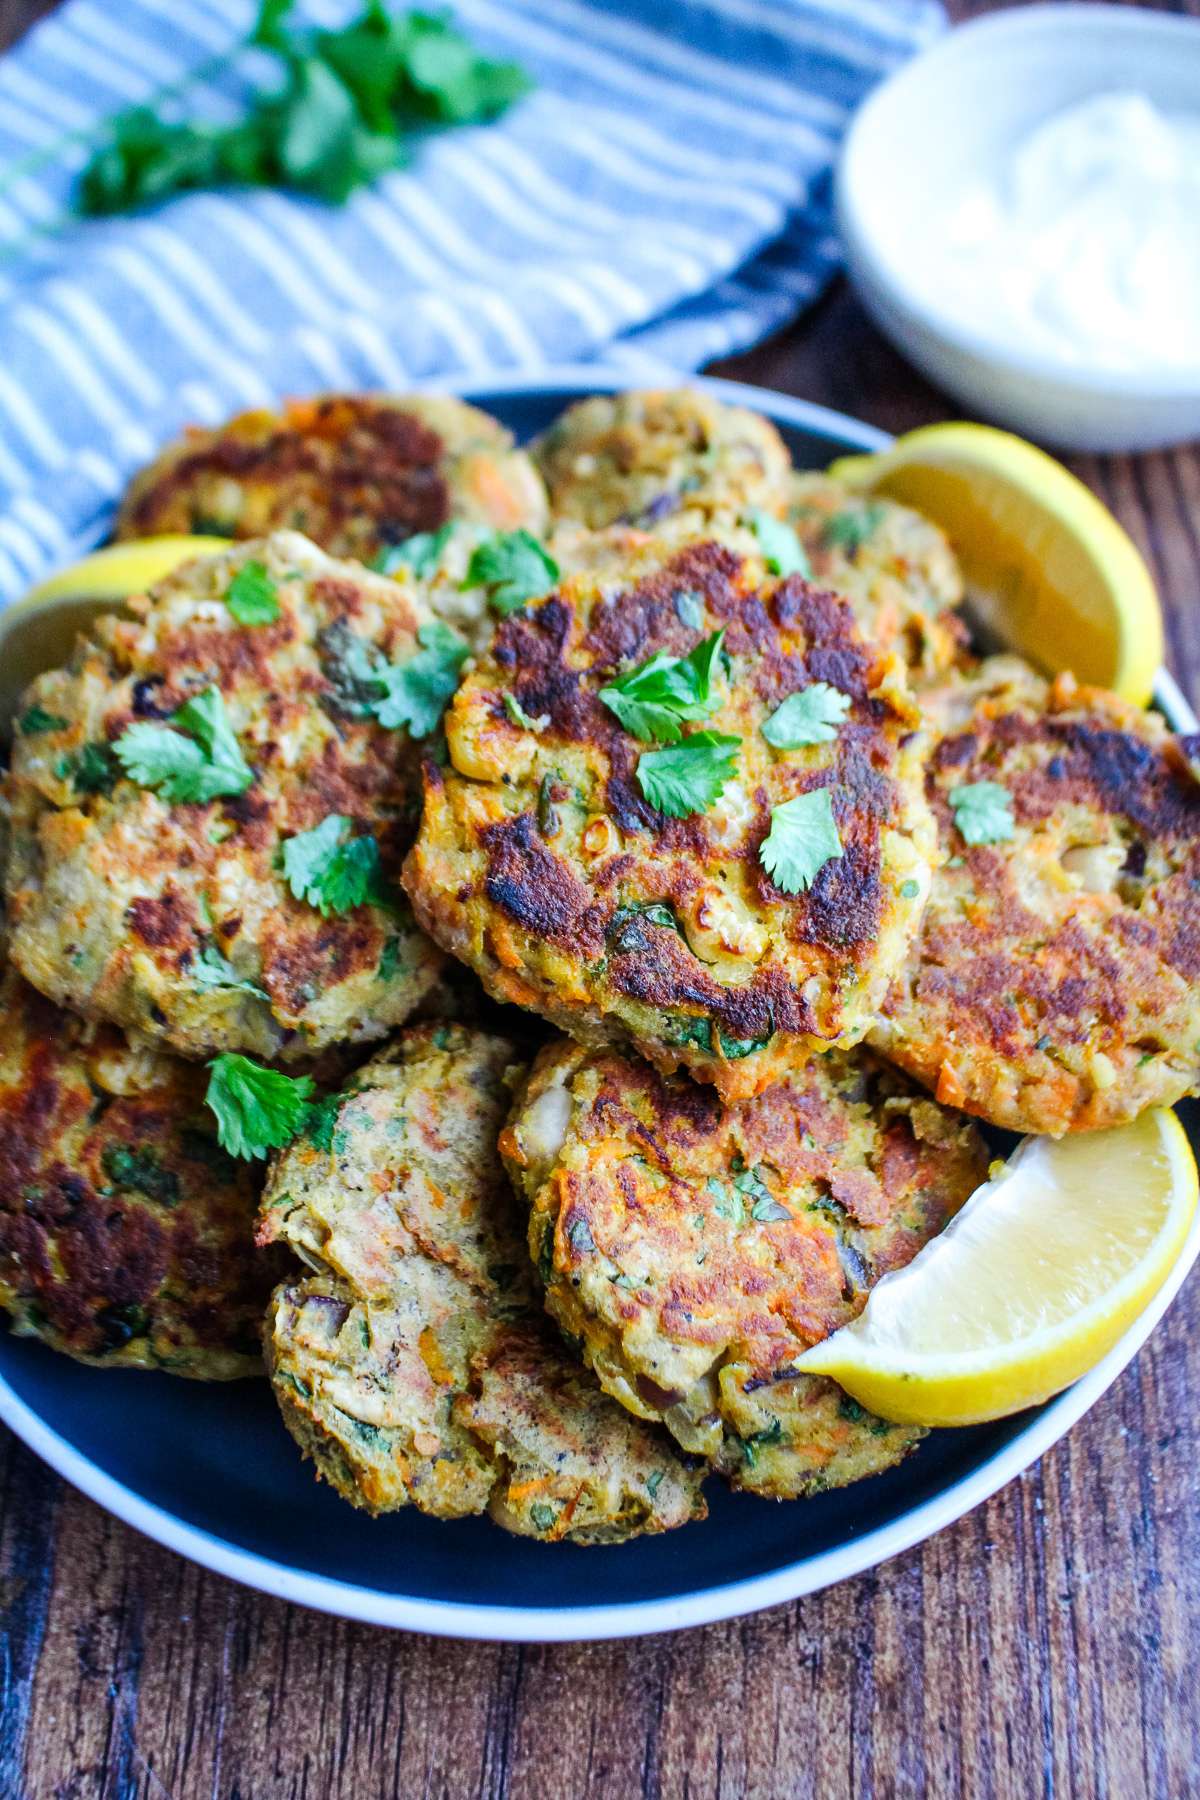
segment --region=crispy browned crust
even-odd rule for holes
[[[255,537],[280,527],[300,530],[330,553],[369,561],[381,548],[462,517],[508,529],[525,526],[537,532],[545,522],[545,498],[533,466],[495,419],[461,402],[437,396],[333,395],[289,403],[281,412],[257,411],[243,414],[214,429],[192,429],[135,478],[121,510],[115,535],[127,539],[167,532],[205,532],[237,538]]]
[[[873,1041],[943,1097],[1010,1129],[1050,1133],[1106,1127],[1196,1090],[1200,1069],[1200,786],[1190,761],[1194,742],[1172,738],[1162,721],[1097,690],[1015,673],[1011,659],[999,659],[929,699],[942,731],[928,771],[928,792],[948,862],[936,874],[923,928],[908,965],[891,990]],[[1016,834],[1008,841],[971,847],[958,832],[948,796],[957,786],[983,781],[1000,783],[1011,797]]]
[[[974,1126],[935,1105],[875,1058],[830,1052],[755,1097],[731,1106],[680,1076],[664,1078],[638,1059],[562,1043],[541,1052],[500,1143],[511,1173],[531,1201],[530,1248],[546,1283],[548,1308],[583,1349],[606,1389],[643,1417],[663,1419],[688,1449],[711,1455],[744,1485],[801,1492],[823,1465],[820,1453],[793,1462],[795,1482],[777,1459],[769,1472],[741,1440],[764,1432],[781,1441],[765,1420],[743,1431],[737,1420],[767,1408],[792,1414],[796,1450],[824,1409],[825,1383],[796,1382],[796,1356],[856,1316],[879,1277],[906,1264],[943,1226],[985,1175],[987,1152]],[[834,1409],[821,1440],[844,1457],[854,1433]]]
[[[435,978],[442,957],[414,925],[397,880],[415,826],[418,753],[406,730],[384,730],[355,698],[352,652],[398,662],[414,654],[426,613],[411,588],[327,557],[297,533],[283,533],[189,565],[129,606],[130,616],[100,619],[66,668],[39,677],[22,704],[48,716],[52,728],[17,734],[7,788],[12,820],[12,854],[7,874],[13,960],[27,978],[57,1002],[150,1034],[189,1056],[230,1049],[273,1058],[307,1058],[335,1043],[375,1039],[406,1017]],[[255,777],[244,792],[202,804],[172,803],[124,777],[109,747],[135,722],[160,722],[213,684]],[[280,864],[283,841],[317,826],[332,813],[350,820],[352,835],[373,834],[393,905],[366,904],[328,917],[292,893]],[[262,562],[276,584],[280,616],[269,624],[241,626],[225,604],[230,582],[246,562]],[[197,976],[197,960],[213,948],[264,996],[206,985]],[[80,781],[88,756],[107,758],[107,777],[99,788]]]
[[[225,1156],[217,1145],[213,1122],[203,1103],[205,1075],[193,1066],[131,1048],[122,1033],[109,1027],[90,1028],[54,1006],[9,971],[0,982],[0,1299],[13,1327],[79,1359],[109,1366],[156,1368],[206,1380],[262,1373],[261,1319],[280,1260],[253,1249],[252,1234],[259,1182],[254,1170]]]
[[[914,718],[895,664],[862,641],[846,603],[795,578],[780,581],[726,547],[708,541],[675,552],[650,550],[623,586],[581,573],[545,601],[501,622],[490,654],[465,681],[447,718],[450,764],[426,763],[424,822],[404,875],[419,920],[437,940],[475,968],[494,995],[530,1007],[587,1041],[630,1039],[666,1072],[683,1064],[730,1096],[752,1092],[802,1053],[860,1035],[915,926],[931,834],[922,801]],[[725,703],[706,726],[741,737],[738,772],[720,802],[706,813],[675,820],[649,806],[636,779],[641,745],[597,698],[600,686],[660,650],[682,655],[720,626],[732,667]],[[809,892],[789,896],[771,881],[758,859],[773,805],[822,785],[830,790],[844,854],[822,868]],[[849,696],[851,709],[832,744],[787,753],[770,750],[759,727],[787,694],[819,680]],[[512,723],[502,702],[509,695],[541,726],[534,733]],[[673,909],[679,930],[645,917],[653,903]],[[684,595],[703,621],[685,624],[676,603]],[[723,809],[737,793],[740,813]]]

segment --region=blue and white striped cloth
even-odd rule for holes
[[[537,78],[536,92],[497,123],[428,140],[412,165],[336,209],[273,192],[195,194],[137,218],[46,228],[61,220],[86,152],[79,141],[58,145],[50,163],[5,185],[4,170],[118,108],[140,102],[223,50],[249,28],[256,0],[70,0],[0,63],[0,599],[11,597],[101,534],[128,475],[187,421],[216,422],[235,410],[322,388],[401,387],[606,355],[643,376],[697,367],[774,331],[820,290],[838,258],[827,209],[831,158],[850,112],[875,81],[943,25],[935,0],[453,0],[456,19],[489,54],[518,58]],[[228,113],[248,73],[240,68],[186,94],[187,113]],[[361,0],[306,0],[299,15],[329,26],[361,11]]]

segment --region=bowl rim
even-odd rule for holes
[[[1200,1255],[1200,1211],[1165,1286],[1107,1356],[1071,1388],[1032,1412],[999,1449],[942,1491],[890,1521],[831,1549],[784,1563],[768,1573],[692,1591],[687,1595],[593,1606],[525,1607],[438,1600],[395,1594],[297,1568],[188,1523],[105,1471],[44,1421],[0,1373],[0,1420],[66,1481],[128,1526],[212,1572],[276,1598],[349,1620],[451,1638],[501,1642],[577,1642],[633,1637],[699,1626],[776,1606],[855,1576],[918,1544],[974,1509],[1041,1458],[1112,1385],[1154,1330]],[[884,449],[892,440],[887,433],[846,414],[750,384],[662,370],[661,380],[681,382],[729,403],[746,405],[785,425],[838,439],[864,452]],[[552,366],[535,374],[472,375],[445,381],[444,388],[478,402],[491,397],[553,396],[566,404],[582,393],[619,391],[646,373],[597,364]],[[1187,704],[1169,677],[1158,685],[1159,699],[1179,729],[1195,724]]]
[[[1195,371],[1142,373],[1120,370],[1086,372],[1046,354],[1021,350],[998,335],[972,326],[920,290],[903,267],[880,249],[866,225],[858,196],[865,156],[864,139],[880,109],[923,79],[928,69],[946,63],[948,75],[956,63],[987,57],[996,38],[1037,40],[1066,28],[1076,41],[1085,31],[1097,38],[1175,38],[1200,52],[1200,16],[1149,11],[1126,5],[1084,7],[1053,1],[992,13],[955,27],[882,82],[856,112],[842,142],[834,168],[834,202],[837,227],[851,271],[912,326],[930,333],[954,350],[996,370],[1096,399],[1169,402],[1180,406],[1200,401],[1200,364]]]

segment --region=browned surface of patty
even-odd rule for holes
[[[606,1389],[643,1418],[662,1418],[687,1449],[714,1457],[740,1484],[782,1494],[806,1490],[825,1464],[862,1462],[873,1436],[849,1410],[824,1407],[828,1384],[795,1375],[796,1356],[858,1315],[878,1278],[905,1265],[942,1227],[984,1177],[988,1154],[976,1130],[870,1056],[830,1052],[751,1099],[725,1107],[714,1093],[679,1076],[664,1078],[638,1059],[561,1043],[541,1052],[500,1143],[511,1173],[531,1203],[530,1248],[546,1285],[548,1309],[584,1352]],[[781,1452],[764,1462],[743,1444],[760,1433]],[[817,1428],[829,1457],[802,1454]]]
[[[1110,1126],[1195,1091],[1200,1077],[1200,784],[1194,763],[1200,740],[1174,739],[1161,719],[1063,676],[1050,685],[1009,658],[996,658],[929,697],[930,714],[941,732],[926,779],[945,854],[911,958],[892,988],[871,1041],[946,1099],[1010,1129],[1054,1134]],[[950,799],[956,788],[987,781],[1009,796],[1014,829],[1001,841],[972,846],[961,834]]]
[[[254,1251],[252,1236],[260,1180],[255,1170],[224,1155],[216,1141],[213,1119],[204,1106],[205,1073],[191,1065],[131,1047],[121,1031],[89,1026],[57,1008],[8,970],[0,981],[0,1303],[15,1329],[81,1359],[108,1366],[156,1368],[207,1380],[262,1373],[262,1311],[281,1266],[278,1257]]]
[[[847,603],[794,577],[780,581],[726,547],[708,541],[675,552],[651,545],[618,581],[587,572],[569,577],[554,595],[502,621],[490,652],[466,678],[446,718],[449,765],[426,761],[424,825],[405,869],[405,883],[424,929],[475,970],[494,995],[535,1010],[586,1042],[629,1039],[667,1072],[683,1064],[731,1097],[755,1091],[801,1054],[861,1034],[916,925],[932,833],[920,794],[919,744],[899,665],[860,638]],[[720,627],[731,664],[720,707],[704,726],[740,736],[739,767],[720,799],[705,812],[672,819],[648,804],[637,781],[640,743],[599,699],[597,689],[658,651],[683,656]],[[788,895],[769,878],[758,857],[774,805],[818,786],[829,788],[843,852],[820,869],[810,890]],[[851,703],[834,741],[795,751],[773,751],[760,727],[785,697],[816,681],[836,687]],[[538,723],[535,731],[513,722],[506,696]],[[666,907],[679,928],[655,921]]]
[[[117,538],[133,538],[168,532],[204,532],[239,538],[259,536],[280,527],[300,530],[332,554],[370,559],[383,547],[432,530],[456,518],[477,520],[505,530],[525,525],[536,532],[545,521],[545,499],[538,476],[524,453],[513,450],[511,435],[485,413],[449,397],[333,394],[289,403],[281,412],[249,411],[214,429],[195,428],[160,454],[133,482],[118,519]]]

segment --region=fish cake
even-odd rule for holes
[[[758,510],[781,511],[786,492],[791,460],[776,427],[759,413],[722,403],[695,390],[638,390],[588,398],[573,404],[531,448],[549,491],[553,516],[592,528],[620,525],[685,534],[722,518],[731,521]]]
[[[794,578],[769,576],[761,562],[708,541],[678,550],[650,544],[624,565],[623,579],[583,571],[500,623],[491,650],[466,677],[446,718],[448,762],[426,759],[424,820],[404,874],[416,916],[432,937],[475,970],[493,996],[534,1010],[584,1042],[632,1042],[666,1073],[683,1065],[732,1099],[755,1091],[804,1054],[863,1036],[907,950],[927,890],[934,835],[922,792],[922,740],[901,665],[859,636],[848,603]],[[735,739],[735,768],[708,809],[675,818],[651,804],[641,786],[644,756],[661,748],[626,729],[598,692],[653,656],[676,660],[699,652],[722,630],[725,664],[716,656],[704,732]],[[761,857],[775,807],[827,808],[836,836],[806,869],[812,885],[789,892],[770,877]],[[783,701],[812,686],[838,716],[815,744],[775,749],[762,734]]]
[[[604,1543],[667,1529],[704,1515],[699,1473],[656,1430],[628,1416],[570,1358],[542,1311],[516,1205],[495,1149],[520,1067],[510,1041],[459,1026],[429,1024],[411,1028],[332,1100],[319,1136],[289,1147],[273,1165],[264,1197],[259,1241],[288,1244],[314,1272],[279,1287],[269,1312],[267,1341],[273,1384],[287,1427],[324,1477],[350,1502],[376,1514],[411,1505],[440,1518],[488,1512],[505,1529],[551,1542]]]
[[[911,670],[929,679],[951,667],[961,653],[966,632],[955,610],[963,603],[963,578],[954,553],[942,530],[912,508],[881,497],[857,494],[825,473],[804,472],[791,475],[785,519],[794,527],[806,554],[814,581],[849,598],[863,633],[886,647],[896,647]]]
[[[224,1154],[204,1105],[205,1075],[193,1065],[133,1046],[111,1026],[88,1025],[56,1007],[7,969],[0,978],[0,1302],[13,1330],[97,1366],[154,1369],[214,1381],[263,1374],[262,1313],[280,1270],[277,1258],[254,1251],[253,1236],[260,1181],[253,1168]]]
[[[116,525],[117,538],[138,538],[161,533],[208,533],[237,539],[258,538],[280,528],[299,530],[332,555],[369,562],[389,546],[460,520],[503,531],[525,528],[537,535],[544,529],[547,508],[544,487],[528,455],[514,448],[511,434],[489,415],[453,397],[432,395],[331,394],[289,403],[280,411],[248,411],[215,428],[193,428],[166,449],[131,483]]]
[[[271,1059],[306,1059],[334,1044],[377,1040],[407,1017],[436,978],[443,958],[415,926],[397,880],[418,808],[417,751],[407,728],[386,729],[371,710],[373,670],[436,654],[418,647],[429,618],[410,587],[329,558],[296,533],[283,533],[183,567],[121,616],[99,619],[66,668],[39,677],[21,704],[7,789],[13,828],[8,877],[12,959],[27,979],[58,1003],[142,1032],[193,1058],[231,1050]],[[192,769],[198,745],[171,723],[186,704],[216,719],[217,785],[231,790],[203,799],[211,768]],[[154,764],[130,779],[114,746],[129,729],[152,738]],[[165,757],[183,757],[182,791],[156,777]],[[243,773],[223,778],[231,757]]]
[[[604,1389],[640,1418],[663,1421],[686,1450],[709,1458],[739,1487],[783,1498],[843,1484],[896,1462],[922,1434],[876,1420],[825,1379],[796,1373],[795,1358],[859,1314],[878,1278],[905,1265],[949,1220],[987,1173],[987,1151],[976,1129],[866,1053],[828,1052],[749,1100],[726,1107],[713,1092],[679,1076],[663,1077],[638,1059],[561,1042],[540,1053],[499,1143],[510,1173],[530,1204],[529,1242],[552,1316],[576,1340]]]
[[[1196,765],[1200,739],[1176,739],[1162,719],[1065,676],[1049,684],[1014,658],[1000,657],[928,696],[928,714],[938,733],[926,780],[945,854],[912,955],[890,990],[871,1041],[947,1101],[1008,1129],[1054,1135],[1113,1126],[1196,1091],[1200,1078],[1200,789]]]

